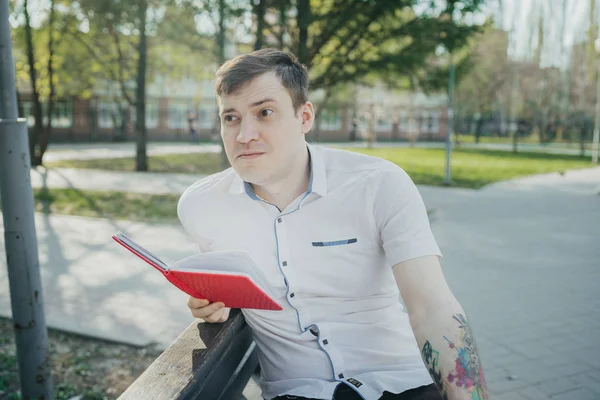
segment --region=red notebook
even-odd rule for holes
[[[168,281],[184,292],[195,298],[207,299],[211,302],[223,302],[226,307],[271,310],[282,310],[281,306],[275,301],[266,279],[254,261],[246,251],[229,251],[202,253],[190,256],[170,266],[119,231],[116,235],[112,236],[114,240],[162,273]]]

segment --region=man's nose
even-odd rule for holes
[[[246,119],[246,121],[242,121],[240,125],[240,130],[237,139],[238,142],[244,144],[248,143],[259,138],[258,127],[256,123],[250,119],[251,120]]]

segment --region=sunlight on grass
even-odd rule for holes
[[[176,209],[179,195],[156,195],[107,191],[83,191],[75,189],[34,189],[35,210],[42,213],[86,216],[98,218],[121,219],[135,221],[177,221]]]
[[[571,169],[590,167],[592,163],[587,159],[583,159],[577,156],[524,152],[515,153],[504,151],[469,149],[455,149],[452,154],[452,185],[457,187],[478,188],[494,182],[540,173],[559,172]],[[407,171],[407,172],[417,184],[438,186],[443,184],[445,172],[445,153],[443,149],[406,148],[390,147],[373,149],[357,148],[346,148],[348,150],[383,158],[392,161]],[[216,153],[200,153],[154,156],[149,159],[150,171],[155,172],[184,173],[207,175],[220,171],[220,155]],[[121,159],[89,160],[68,160],[48,163],[48,167],[90,168],[117,171],[134,171],[134,158],[123,158]]]

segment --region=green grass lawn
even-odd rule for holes
[[[479,188],[490,183],[534,174],[564,171],[570,169],[590,167],[591,163],[588,158],[584,159],[577,156],[548,154],[533,152],[523,152],[515,153],[503,151],[494,151],[471,149],[455,149],[452,158],[452,171],[453,187]],[[405,169],[417,184],[442,186],[445,174],[445,151],[441,149],[401,148],[389,148],[365,149],[350,149],[351,150],[390,160]],[[154,172],[170,172],[202,174],[209,174],[220,171],[219,162],[219,154],[211,153],[167,155],[151,157],[149,161],[150,170]],[[92,168],[120,171],[134,171],[134,158],[123,158],[121,159],[89,160],[71,160],[48,163],[48,167]]]
[[[480,143],[501,144],[512,144],[513,139],[512,136],[505,137],[485,136],[480,136]],[[458,138],[461,143],[475,143],[475,134],[455,134]],[[536,136],[529,136],[525,137],[520,137],[518,143],[539,144],[539,138]],[[453,142],[457,139],[453,138]]]
[[[452,186],[477,189],[491,183],[534,174],[553,172],[560,172],[570,169],[583,168],[592,166],[590,159],[582,159],[577,156],[544,154],[540,153],[516,153],[501,151],[491,151],[471,149],[461,149],[452,151]],[[393,162],[405,169],[417,184],[438,186],[443,184],[445,173],[445,153],[443,149],[378,148],[376,149],[357,149],[356,151],[366,154],[383,158]]]
[[[177,217],[176,210],[179,195],[154,195],[133,193],[102,191],[84,191],[68,188],[70,189],[34,189],[35,211],[50,214],[76,215],[99,218],[120,219],[134,221],[165,222],[175,222]]]
[[[197,153],[195,154],[176,154],[155,156],[149,157],[149,169],[153,172],[182,173],[199,174],[210,174],[221,171],[219,153]],[[45,163],[47,168],[57,167],[98,169],[116,171],[135,171],[135,158],[131,157],[129,158],[99,159],[95,160],[64,160]]]
[[[507,144],[512,146],[513,140],[512,136],[502,137],[483,136],[479,138],[481,144]],[[569,141],[568,139],[559,140],[554,140],[544,143],[544,145],[551,145],[564,148],[580,148],[580,143],[578,138]],[[531,135],[529,136],[519,138],[518,144],[532,144],[539,145],[540,141],[538,136]],[[458,137],[459,142],[467,144],[475,143],[475,138],[474,134],[459,134]],[[592,142],[588,140],[585,144],[585,149],[591,149]],[[453,138],[454,143],[457,138]]]

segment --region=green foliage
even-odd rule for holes
[[[508,33],[492,28],[491,22],[488,22],[482,31],[472,37],[462,57],[461,63],[457,70],[457,78],[458,84],[456,92],[457,102],[460,106],[460,112],[472,115],[478,113],[483,116],[498,109],[498,100],[505,94],[505,90],[510,82],[511,72],[513,67],[509,62],[507,54],[508,44]]]
[[[71,96],[86,98],[90,97],[98,72],[102,69],[102,65],[89,60],[86,48],[79,43],[73,35],[81,22],[76,13],[75,9],[66,2],[56,1],[54,28],[52,32],[54,43],[54,54],[53,58],[55,91],[57,98],[65,98]],[[46,101],[50,93],[49,76],[47,68],[49,56],[48,45],[50,30],[47,17],[39,27],[33,27],[33,42],[38,91],[41,101]],[[21,24],[12,30],[13,42],[13,55],[15,62],[15,67],[17,86],[20,91],[30,91],[29,67],[26,56],[25,28]],[[17,17],[21,16],[24,10],[22,4],[14,8],[13,15]]]
[[[373,77],[382,78],[392,87],[406,86],[406,79],[416,83],[422,83],[426,89],[437,89],[447,81],[430,77],[444,74],[445,65],[436,54],[441,46],[454,53],[465,46],[469,37],[479,31],[480,27],[461,22],[461,17],[478,9],[482,1],[451,2],[447,9],[436,9],[434,4],[425,9],[416,7],[423,3],[412,0],[385,1],[341,0],[326,1],[322,0],[311,2],[307,65],[312,66],[312,84],[314,88],[330,87],[347,82],[368,83]],[[291,37],[300,38],[295,31]],[[458,9],[454,3],[463,5]]]

